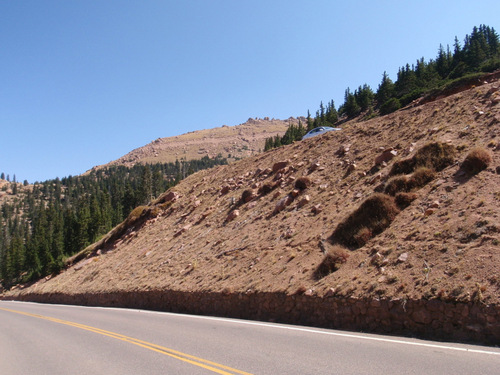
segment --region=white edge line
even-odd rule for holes
[[[132,311],[142,313],[160,315],[165,315],[183,317],[194,319],[218,321],[246,325],[257,326],[294,331],[342,337],[359,339],[371,341],[375,341],[424,347],[473,353],[493,355],[500,355],[500,352],[451,346],[421,342],[416,342],[378,337],[347,333],[337,332],[307,328],[296,327],[283,324],[261,322],[209,316],[196,315],[148,310],[127,308],[88,306],[53,304],[45,304],[49,306],[57,306],[96,309],[122,311]],[[39,304],[35,302],[17,301],[4,301],[9,302]]]

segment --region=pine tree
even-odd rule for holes
[[[395,88],[394,84],[387,74],[388,73],[384,71],[383,75],[382,80],[375,95],[375,99],[377,100],[377,105],[380,106],[386,102],[395,95]]]
[[[349,117],[353,117],[359,114],[361,110],[361,108],[357,102],[356,99],[355,94],[351,93],[349,88],[347,88],[345,92],[344,101],[344,103],[342,107],[342,112],[346,114]]]

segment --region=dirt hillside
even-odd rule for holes
[[[260,292],[293,295],[397,301],[404,307],[407,300],[431,300],[499,307],[500,301],[500,83],[496,80],[421,105],[417,103],[387,116],[346,122],[341,132],[333,132],[243,159],[238,162],[191,175],[148,206],[137,208],[125,222],[73,260],[73,264],[62,273],[24,288],[12,290],[9,295],[20,297],[32,294],[97,294],[167,290],[191,293],[251,294]],[[426,323],[428,317],[417,312],[412,318]],[[466,156],[479,154],[483,164]],[[484,318],[495,323],[496,316]],[[433,157],[425,162],[427,153]]]
[[[51,279],[39,282],[21,292],[103,292],[114,290],[174,289],[184,291],[282,291],[291,294],[301,291],[320,296],[328,294],[364,296],[369,295],[400,297],[404,296],[464,300],[478,299],[491,304],[500,303],[500,220],[499,127],[500,121],[498,80],[463,92],[366,121],[345,123],[341,132],[334,132],[254,156],[228,166],[219,167],[192,175],[148,207],[136,210],[135,215],[144,219],[130,222],[125,233],[94,248],[92,254]],[[333,248],[332,234],[366,199],[381,191],[395,162],[410,158],[426,145],[434,142],[451,145],[455,152],[452,163],[437,173],[425,186],[413,191],[413,201],[398,213],[387,229],[367,240],[364,245],[347,250],[347,255],[323,275],[318,268],[326,253]],[[493,158],[486,169],[472,175],[466,174],[459,166],[476,145],[482,148]]]
[[[291,117],[287,120],[271,119],[250,118],[243,124],[232,126],[224,125],[220,127],[192,132],[172,137],[159,138],[148,144],[132,151],[120,158],[107,164],[93,168],[103,168],[113,165],[122,165],[130,167],[138,163],[165,163],[183,159],[188,160],[199,159],[205,156],[214,157],[220,154],[225,158],[232,160],[247,157],[262,152],[266,138],[284,134],[290,124],[298,124],[298,119]],[[305,117],[301,121],[305,124]]]

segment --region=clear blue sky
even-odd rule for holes
[[[367,82],[375,91],[385,70],[393,80],[399,67],[423,57],[427,60],[435,57],[440,43],[453,45],[455,35],[461,41],[476,25],[487,24],[499,32],[500,1],[418,1],[386,0],[375,1],[235,0],[1,0],[0,9],[0,172],[31,182],[79,174],[97,165],[107,163],[157,138],[172,136],[199,129],[241,124],[251,117],[285,118],[306,115],[308,109],[314,114],[321,101],[335,100],[336,107],[343,103],[344,90],[349,86],[352,90]]]

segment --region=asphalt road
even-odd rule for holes
[[[40,375],[101,374],[221,374],[385,374],[468,374],[500,374],[500,348],[444,343],[294,326],[134,310],[66,306],[0,301],[0,375],[36,374]]]

